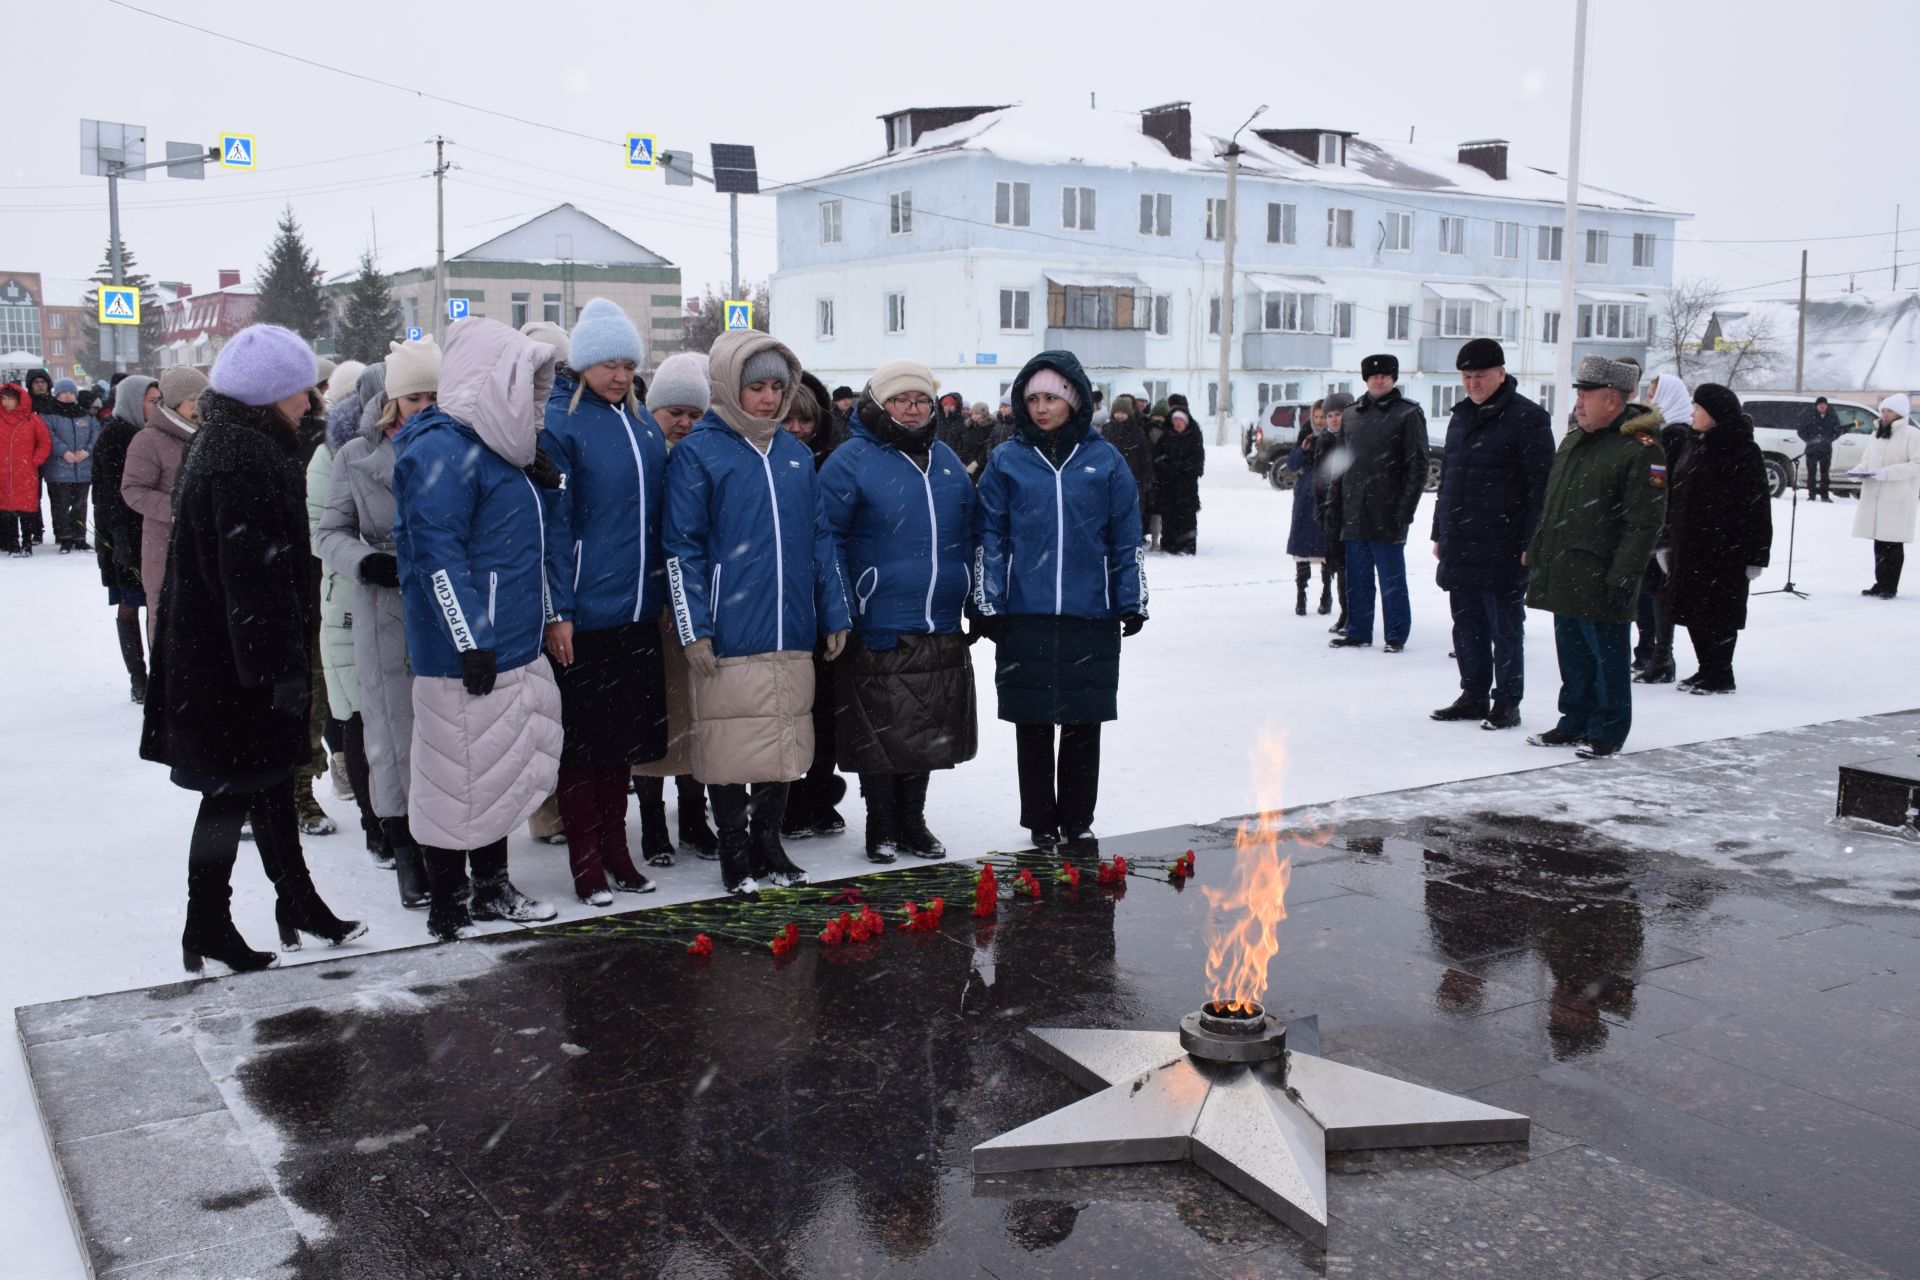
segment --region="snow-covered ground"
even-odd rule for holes
[[[1424,537],[1409,544],[1415,626],[1406,652],[1329,650],[1326,618],[1292,614],[1293,565],[1283,552],[1292,499],[1249,474],[1230,448],[1210,451],[1197,559],[1151,558],[1152,622],[1124,647],[1120,719],[1105,735],[1098,831],[1119,833],[1220,818],[1259,807],[1248,763],[1251,744],[1267,729],[1285,737],[1285,804],[1309,803],[1538,767],[1566,759],[1525,745],[1523,734],[1551,724],[1558,678],[1546,618],[1531,613],[1525,729],[1501,734],[1427,719],[1457,693],[1444,597],[1434,584]],[[14,906],[0,935],[0,1008],[178,980],[185,850],[196,800],[135,754],[140,710],[128,701],[110,616],[91,556],[44,554],[0,562],[1,811],[6,817],[0,864]],[[1920,664],[1907,661],[1920,628],[1920,581],[1893,603],[1859,596],[1871,579],[1870,545],[1849,536],[1855,505],[1844,498],[1831,505],[1800,503],[1795,582],[1812,596],[1755,599],[1736,663],[1741,692],[1732,697],[1692,698],[1665,687],[1638,689],[1629,752],[1920,705]],[[0,1048],[0,1240],[6,1241],[8,1274],[56,1280],[84,1275],[16,1047]],[[991,651],[976,649],[984,716],[980,758],[933,783],[929,822],[952,850],[974,852],[1020,845],[1011,729],[992,719]],[[344,830],[306,843],[317,883],[340,915],[369,919],[372,931],[350,951],[425,943],[424,916],[398,907],[392,873],[378,871],[363,852],[351,803],[334,800],[323,782],[322,798]],[[593,914],[572,900],[563,849],[534,845],[523,836],[512,845],[513,878],[527,892],[564,904],[563,919]],[[793,844],[794,858],[820,876],[870,871],[858,849],[859,802],[844,804],[850,835]],[[271,892],[244,849],[233,898],[236,922],[255,946],[272,944]],[[663,891],[651,899],[621,898],[618,909],[717,893],[717,866],[689,858],[658,875]],[[1776,500],[1774,565],[1757,586],[1777,588],[1785,575],[1789,505]],[[289,963],[333,958],[343,953],[320,948],[285,958]],[[1692,668],[1684,635],[1676,642],[1683,675]],[[1580,767],[1633,768],[1631,758]]]

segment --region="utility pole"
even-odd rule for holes
[[[1237,179],[1240,156],[1243,152],[1237,143],[1238,134],[1268,108],[1262,103],[1232,136],[1224,152],[1227,163],[1227,193],[1223,247],[1223,279],[1220,308],[1219,378],[1216,399],[1217,420],[1216,445],[1226,445],[1230,439],[1230,358],[1235,296],[1234,285],[1234,262],[1237,222]]]
[[[1798,317],[1795,387],[1796,394],[1803,391],[1806,321],[1807,285],[1808,277],[1808,251],[1803,248],[1801,266]]]
[[[1579,175],[1588,25],[1588,0],[1576,0],[1576,21],[1570,123],[1569,160],[1562,249],[1561,330],[1559,336],[1556,385],[1567,390],[1569,404],[1573,398],[1572,384],[1574,375],[1573,345],[1577,330],[1576,283],[1576,260],[1579,206]]]
[[[125,283],[119,213],[118,186],[120,174],[124,171],[122,166],[114,165],[109,168],[107,176],[110,222],[110,267],[112,284],[119,287]],[[115,372],[126,372],[127,359],[126,344],[122,338],[119,326],[109,327],[101,324],[100,331],[104,337],[110,334],[113,347],[112,363]]]
[[[729,298],[736,299],[740,298],[739,250],[738,194],[729,192],[730,251],[731,270]]]
[[[445,227],[444,176],[448,168],[444,158],[445,138],[437,135],[433,140],[436,148],[436,164],[434,172],[436,183],[436,255],[434,289],[435,327],[445,318],[447,299],[445,271]]]

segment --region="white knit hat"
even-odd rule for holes
[[[1911,402],[1909,396],[1905,393],[1894,393],[1881,401],[1879,408],[1882,412],[1891,411],[1895,414],[1896,421],[1903,422],[1907,420],[1911,412]]]
[[[396,400],[408,395],[437,392],[443,354],[431,335],[418,339],[391,343],[385,366],[385,397],[390,400]]]

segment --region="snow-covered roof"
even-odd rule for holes
[[[453,260],[520,262],[551,264],[567,261],[584,265],[671,266],[671,262],[567,202],[562,204],[457,256]]]
[[[1810,296],[1807,303],[1805,385],[1813,387],[1877,389],[1920,388],[1920,295],[1912,292],[1870,294],[1857,292]],[[1756,332],[1792,351],[1798,325],[1798,296],[1732,301],[1715,311],[1721,336],[1729,341],[1743,341]]]
[[[1084,107],[1014,105],[921,134],[912,145],[787,188],[815,186],[832,179],[948,153],[971,152],[1032,164],[1070,163],[1107,168],[1222,173],[1225,162],[1216,156],[1232,135],[1232,128],[1194,118],[1190,160],[1181,160],[1143,131],[1140,112]],[[1241,134],[1240,175],[1297,181],[1317,186],[1564,203],[1566,178],[1552,171],[1509,162],[1509,177],[1502,181],[1448,153],[1438,153],[1410,145],[1348,136],[1345,166],[1316,164],[1248,129]],[[1582,183],[1582,205],[1680,218],[1691,216],[1651,200]]]

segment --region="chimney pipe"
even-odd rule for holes
[[[1173,157],[1184,160],[1192,159],[1192,128],[1190,102],[1178,101],[1146,109],[1141,112],[1143,133],[1161,143]]]
[[[1457,155],[1458,163],[1479,169],[1498,181],[1505,181],[1508,177],[1508,157],[1509,141],[1501,139],[1489,139],[1460,143]]]
[[[237,286],[241,283],[241,271],[237,269],[218,269],[218,288],[225,289]]]

